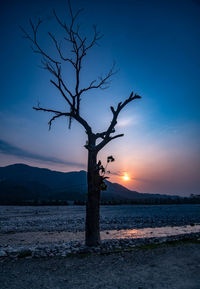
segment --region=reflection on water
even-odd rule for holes
[[[58,232],[20,232],[5,234],[0,234],[0,248],[6,246],[12,246],[17,244],[22,245],[35,244],[50,243],[61,242],[80,241],[84,242],[85,236],[85,232],[65,232],[67,231]],[[197,224],[193,226],[187,225],[188,226],[167,227],[153,228],[137,229],[119,230],[101,231],[101,240],[121,239],[130,239],[145,238],[160,237],[173,236],[183,234],[196,233],[200,233],[200,224]]]
[[[200,226],[198,223],[197,225],[190,226],[192,225],[182,226],[167,227],[151,228],[138,229],[118,230],[102,231],[101,234],[101,238],[102,240],[109,239],[122,239],[143,238],[162,237],[173,236],[183,234],[196,233],[200,232]]]

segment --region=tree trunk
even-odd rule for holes
[[[88,169],[87,176],[88,188],[88,192],[86,208],[86,226],[85,231],[86,235],[85,237],[86,245],[89,246],[96,246],[100,244],[100,234],[99,223],[100,215],[99,210],[100,212],[100,193],[101,179],[99,173],[99,171],[97,165],[97,152],[88,150]]]

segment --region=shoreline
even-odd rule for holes
[[[28,259],[35,258],[60,257],[66,257],[87,254],[95,253],[100,255],[120,251],[131,250],[140,246],[153,245],[166,244],[172,242],[183,241],[187,241],[189,240],[200,244],[200,232],[196,233],[184,234],[174,236],[160,237],[145,238],[129,239],[119,239],[103,240],[99,246],[95,247],[89,247],[85,246],[84,242],[76,241],[65,242],[41,243],[29,245],[16,245],[12,246],[0,247],[0,260],[11,258],[11,259],[28,258]]]
[[[134,247],[139,244],[156,243],[160,243],[183,238],[190,238],[194,237],[199,238],[200,230],[197,232],[191,230],[195,230],[195,224],[200,224],[200,205],[182,205],[181,207],[176,205],[152,206],[117,206],[113,207],[101,206],[101,218],[100,226],[104,235],[100,238],[109,240],[103,240],[101,246],[94,248],[87,248],[84,244],[84,224],[85,210],[82,206],[46,207],[1,207],[0,216],[0,257],[7,257],[18,258],[18,256],[22,256],[31,258],[36,257],[60,256],[64,257],[74,253],[90,251],[102,252],[114,249],[120,250],[127,247]],[[162,230],[168,230],[170,234],[163,235]],[[182,231],[177,235],[180,229],[180,225],[182,225]],[[173,230],[175,236],[170,236]],[[157,229],[158,235],[153,234]],[[145,235],[140,233],[146,231]],[[188,226],[190,231],[186,231]],[[136,234],[138,238],[135,239]]]

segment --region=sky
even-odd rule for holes
[[[72,9],[85,8],[79,18],[82,33],[90,39],[92,35],[92,25],[96,24],[104,36],[88,54],[84,61],[81,77],[81,85],[86,87],[90,81],[107,72],[115,61],[119,72],[113,76],[110,87],[105,90],[94,90],[83,96],[80,112],[97,133],[108,128],[112,116],[110,106],[116,107],[119,101],[125,100],[133,90],[143,98],[131,103],[121,112],[116,129],[117,133],[124,133],[124,137],[111,141],[99,154],[98,158],[105,164],[107,156],[113,155],[116,161],[107,167],[111,172],[110,181],[119,183],[132,190],[148,193],[175,194],[186,196],[200,193],[200,81],[200,0],[194,0],[117,0],[102,1],[92,0],[72,0]],[[84,147],[86,136],[84,129],[73,120],[71,130],[68,129],[68,120],[60,118],[54,122],[50,131],[48,129],[48,121],[51,116],[47,113],[35,111],[31,108],[39,102],[41,106],[53,109],[68,109],[64,100],[57,90],[49,83],[50,77],[47,71],[40,68],[40,56],[33,53],[27,40],[19,29],[20,25],[30,32],[29,17],[35,22],[40,17],[43,21],[39,35],[39,42],[50,54],[55,52],[47,32],[52,31],[60,40],[63,35],[52,14],[52,9],[56,10],[58,15],[69,22],[69,13],[66,0],[44,0],[40,1],[9,0],[1,2],[1,54],[0,135],[0,166],[20,163],[62,171],[87,170],[87,151]],[[74,74],[70,67],[65,67],[65,80],[73,87]],[[121,178],[125,174],[129,176],[129,181]],[[69,47],[65,46],[66,52],[70,53]]]

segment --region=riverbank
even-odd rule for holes
[[[123,289],[128,289],[132,288],[137,289],[198,289],[200,282],[200,244],[193,240],[189,240],[154,245],[151,244],[134,248],[128,251],[121,251],[113,253],[98,254],[94,253],[60,258],[38,258],[28,259],[28,257],[17,259],[5,259],[0,262],[0,289],[37,289],[41,288],[46,289],[63,289],[67,288],[78,289],[114,289],[118,288]]]
[[[200,223],[200,205],[123,205],[119,206],[101,206],[101,214],[100,223],[101,231],[108,230],[136,229],[143,228],[151,228],[169,226],[180,226],[191,225]],[[41,231],[46,232],[62,231],[69,232],[80,232],[85,230],[85,206],[43,206],[39,207],[29,206],[0,206],[0,233],[33,232]]]
[[[61,257],[66,257],[78,255],[82,255],[96,253],[100,255],[115,252],[131,250],[141,246],[149,246],[163,244],[180,241],[191,241],[198,243],[200,242],[200,232],[187,234],[173,235],[162,237],[159,236],[157,237],[130,238],[108,239],[102,240],[100,245],[96,247],[87,247],[84,243],[84,241],[78,240],[59,241],[54,240],[43,242],[40,240],[40,236],[41,232],[36,232],[40,241],[36,242],[26,243],[21,242],[21,243],[14,241],[16,240],[11,239],[12,243],[12,246],[8,244],[0,244],[0,260],[8,259],[31,258]]]
[[[85,208],[81,206],[45,207],[21,207],[17,206],[11,207],[4,206],[0,208],[0,258],[9,257],[14,258],[23,257],[64,257],[76,253],[83,253],[91,250],[99,253],[131,247],[132,248],[141,244],[160,243],[194,237],[198,239],[200,234],[200,205],[180,205],[146,206],[125,205],[112,207],[105,206],[101,207],[101,233],[102,245],[98,248],[86,248],[84,244],[84,232]]]

